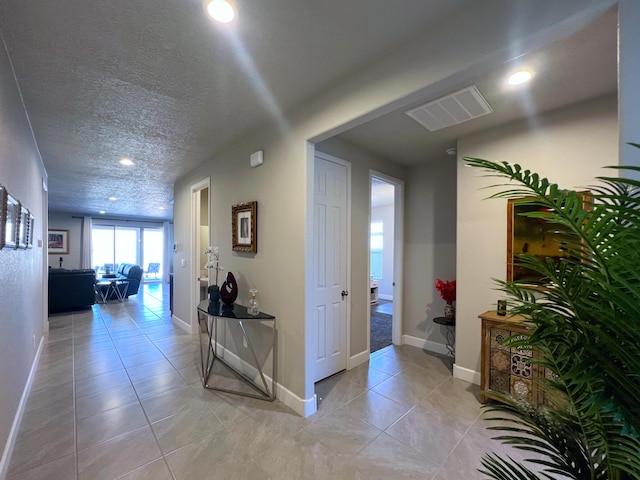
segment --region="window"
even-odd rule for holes
[[[108,266],[110,271],[116,271],[119,264],[126,263],[138,264],[138,260],[139,228],[108,226],[94,226],[92,229],[92,264],[99,274],[105,272]]]
[[[372,222],[371,225],[370,250],[370,275],[375,280],[382,280],[383,264],[382,258],[383,254],[383,222]]]
[[[163,230],[157,227],[133,227],[113,225],[94,225],[92,229],[92,264],[98,273],[105,273],[107,268],[111,271],[117,271],[118,265],[125,263],[136,264],[142,267],[145,272],[144,279],[154,281],[162,280],[164,243]]]

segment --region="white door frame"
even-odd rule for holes
[[[394,284],[393,291],[392,342],[395,345],[402,345],[403,283],[403,250],[404,240],[403,236],[404,228],[403,224],[404,216],[404,181],[399,179],[374,170],[369,170],[369,192],[371,192],[373,178],[378,178],[394,185],[394,236],[393,259],[393,280]],[[367,304],[367,346],[370,350],[370,308]],[[367,273],[366,282],[370,282],[370,262],[368,262]],[[369,194],[369,226],[371,223],[371,197]],[[368,245],[370,251],[370,236],[369,234]]]
[[[209,194],[209,207],[211,204],[210,176],[206,178],[196,183],[191,186],[191,247],[191,251],[188,276],[189,274],[190,313],[189,317],[190,321],[191,334],[198,334],[198,322],[197,307],[200,301],[200,286],[196,287],[196,283],[195,279],[199,276],[199,259],[200,253],[203,249],[200,244],[199,236],[200,218],[200,192],[207,187]],[[211,229],[209,229],[209,243],[211,239]]]
[[[315,157],[318,156],[326,160],[346,166],[348,191],[347,196],[347,230],[346,234],[347,240],[346,251],[347,273],[346,271],[347,283],[346,289],[351,292],[351,196],[352,182],[351,163],[333,156],[315,150],[315,144],[307,141],[307,154],[306,158],[307,174],[306,182],[307,186],[306,205],[305,266],[305,320],[304,324],[305,362],[305,399],[314,398],[314,379],[315,375],[313,354],[314,350],[313,323],[314,314],[313,309],[313,286],[314,265],[313,256],[314,228],[314,192],[315,170]],[[346,324],[346,348],[347,364],[350,357],[350,337],[351,333],[350,314],[351,310],[349,302],[347,307]],[[310,414],[316,412],[316,404],[305,406],[305,410]],[[350,302],[350,296],[346,300]]]

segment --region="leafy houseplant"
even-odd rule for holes
[[[496,439],[532,454],[525,464],[492,453],[483,457],[481,472],[494,479],[551,479],[556,478],[612,480],[640,479],[640,182],[630,178],[600,177],[587,198],[574,191],[561,190],[558,186],[519,166],[473,158],[464,158],[469,165],[487,171],[488,175],[504,179],[503,189],[490,198],[528,197],[522,202],[539,208],[524,215],[555,224],[558,230],[568,235],[562,247],[567,255],[558,262],[525,254],[516,257],[515,263],[540,274],[543,278],[535,282],[537,289],[514,282],[498,281],[499,289],[508,294],[511,313],[523,315],[535,329],[525,343],[538,351],[537,367],[546,369],[547,374],[539,381],[546,400],[537,406],[522,398],[497,394],[501,402],[487,407],[501,424],[489,428],[503,433]],[[636,174],[640,174],[640,167],[609,167]],[[523,346],[523,340],[508,339],[510,347]]]

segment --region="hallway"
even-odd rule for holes
[[[160,480],[241,479],[424,479],[451,480],[483,478],[476,470],[482,453],[491,445],[494,451],[520,455],[490,440],[477,402],[478,387],[453,379],[443,359],[411,346],[387,347],[373,354],[369,363],[326,379],[316,385],[320,411],[305,420],[278,401],[268,402],[205,390],[200,385],[198,340],[172,325],[168,308],[168,284],[151,284],[122,304],[95,305],[91,310],[53,317],[10,467],[8,480],[53,479],[57,480],[146,479]]]

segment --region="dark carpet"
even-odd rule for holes
[[[392,342],[392,315],[371,311],[371,322],[370,353],[372,353],[391,344]]]

